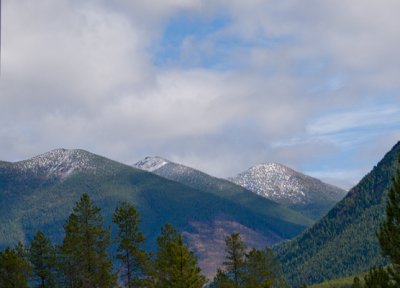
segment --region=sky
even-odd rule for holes
[[[2,43],[0,90],[0,159],[13,162],[30,158],[56,148],[84,149],[130,165],[147,156],[160,156],[201,170],[218,177],[230,177],[258,163],[277,162],[347,189],[357,183],[400,139],[400,17],[400,0],[367,1],[361,0],[96,0],[2,0]]]

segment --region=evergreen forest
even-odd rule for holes
[[[358,185],[324,217],[297,237],[269,248],[266,242],[263,248],[247,246],[239,231],[224,233],[224,260],[220,262],[214,260],[216,264],[212,274],[203,272],[199,263],[198,253],[187,239],[187,233],[174,223],[168,224],[170,218],[159,219],[161,224],[157,234],[148,236],[149,214],[139,212],[140,205],[128,198],[117,201],[108,201],[110,205],[103,205],[105,200],[99,202],[95,193],[84,193],[70,209],[68,217],[51,231],[44,225],[38,227],[36,233],[28,234],[24,242],[0,247],[0,287],[31,287],[75,288],[110,287],[188,288],[195,287],[222,288],[257,288],[303,287],[320,282],[317,287],[391,288],[400,287],[400,161],[400,143],[398,143]],[[47,232],[61,231],[56,239]],[[151,237],[155,238],[155,245],[148,245]],[[170,207],[168,201],[164,207]],[[169,213],[176,216],[181,214]],[[326,282],[336,278],[340,279]]]
[[[0,252],[0,287],[9,288],[15,287],[26,288],[31,287],[100,288],[117,287],[182,288],[265,288],[294,286],[287,283],[280,263],[269,248],[261,249],[247,248],[239,233],[233,233],[225,238],[225,259],[223,266],[216,271],[214,279],[207,281],[198,265],[196,256],[185,243],[183,236],[170,224],[164,225],[157,239],[157,251],[153,253],[143,250],[145,239],[140,229],[140,215],[131,203],[123,202],[116,207],[112,219],[112,224],[117,226],[117,233],[111,240],[110,227],[105,226],[101,211],[90,199],[89,194],[83,194],[64,225],[65,237],[59,245],[52,244],[43,232],[38,231],[29,245],[25,246],[20,242],[13,248],[7,248]],[[382,267],[372,267],[362,280],[356,275],[351,285],[335,286],[330,287],[373,288],[395,288],[400,286],[400,214],[400,171],[398,171],[392,182],[387,201],[385,218],[376,235],[380,245],[382,256],[389,260],[389,265]],[[117,244],[115,251],[111,252],[111,243]],[[304,282],[300,287],[304,288],[308,286]]]
[[[286,287],[282,270],[271,249],[267,248],[259,250],[247,248],[239,233],[234,233],[226,237],[226,258],[222,268],[217,270],[214,281],[208,281],[199,268],[195,254],[189,249],[182,235],[170,224],[164,224],[157,239],[157,250],[154,254],[144,250],[143,245],[146,239],[140,229],[140,215],[132,205],[122,201],[115,209],[111,223],[117,227],[117,234],[111,238],[110,227],[105,226],[101,211],[91,200],[88,194],[83,194],[64,225],[64,240],[56,246],[41,230],[37,232],[28,246],[20,242],[13,248],[7,248],[0,252],[0,288],[28,287],[53,288],[59,287],[72,288],[144,287],[155,288],[199,288],[207,286],[216,288],[221,287]]]

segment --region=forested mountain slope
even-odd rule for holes
[[[385,156],[373,170],[362,179],[358,185],[351,189],[347,196],[334,207],[327,215],[306,231],[292,240],[284,242],[275,247],[275,251],[278,253],[283,265],[284,271],[291,284],[296,287],[302,283],[317,283],[328,279],[357,274],[367,270],[372,266],[384,265],[385,261],[381,256],[376,232],[385,215],[385,209],[388,190],[391,184],[391,180],[399,167],[398,162],[400,154],[400,141]]]
[[[0,247],[16,244],[20,240],[28,243],[38,229],[42,230],[54,241],[59,243],[63,236],[63,226],[75,203],[83,193],[88,193],[93,201],[101,207],[104,218],[109,222],[116,206],[120,201],[128,201],[138,209],[142,220],[142,229],[147,239],[147,248],[152,249],[155,245],[155,239],[159,234],[161,226],[168,222],[184,234],[200,258],[200,262],[205,268],[214,262],[218,264],[219,254],[215,256],[210,252],[223,250],[218,245],[223,245],[223,237],[236,230],[247,235],[251,245],[262,247],[293,237],[305,229],[309,224],[309,220],[285,207],[247,191],[224,191],[223,195],[195,189],[161,177],[105,158],[82,150],[72,150],[58,149],[28,160],[14,163],[0,162]]]
[[[261,213],[268,213],[273,214],[275,209],[279,209],[278,214],[284,212],[288,217],[292,217],[292,209],[284,209],[285,205],[270,205],[276,201],[267,200],[267,202],[263,201],[259,202],[260,196],[255,195],[249,190],[228,180],[223,179],[211,176],[205,173],[187,166],[175,163],[159,157],[147,157],[134,165],[134,167],[148,171],[170,180],[178,182],[187,186],[232,200],[244,206]],[[302,216],[301,219],[294,220],[311,225],[313,222],[308,216]],[[296,212],[297,217],[300,215]]]

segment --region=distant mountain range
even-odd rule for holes
[[[137,208],[141,216],[142,228],[147,239],[147,248],[151,250],[155,248],[155,241],[163,224],[170,223],[183,233],[191,246],[199,256],[200,264],[206,274],[210,276],[221,263],[224,252],[224,236],[234,232],[240,232],[249,245],[260,248],[296,236],[312,224],[312,220],[282,205],[260,196],[228,181],[215,178],[200,173],[195,178],[186,177],[186,185],[159,176],[82,150],[57,149],[28,160],[14,163],[0,161],[0,248],[15,244],[19,241],[29,242],[38,229],[42,230],[57,244],[63,239],[63,226],[73,207],[83,193],[88,193],[93,200],[101,209],[108,226],[116,205],[121,201],[129,201]],[[199,175],[207,176],[204,182]],[[200,181],[196,185],[191,181]]]
[[[254,166],[232,178],[229,178],[229,180],[257,194],[287,206],[303,214],[316,220],[323,216],[339,201],[346,195],[346,191],[342,189],[329,184],[324,183],[317,179],[303,174],[281,164],[273,163],[267,163]]]
[[[295,171],[283,165],[274,163],[257,165],[244,172],[239,174],[235,177],[227,180],[216,178],[197,170],[156,156],[157,157],[147,157],[132,166],[145,170],[166,178],[192,187],[198,189],[209,191],[223,191],[227,189],[240,189],[238,186],[288,207],[301,213],[306,217],[317,220],[326,214],[337,202],[343,198],[346,192],[340,188],[324,183],[319,180]]]
[[[165,223],[170,223],[183,233],[190,246],[198,255],[200,264],[205,274],[211,276],[220,265],[224,254],[224,236],[234,232],[240,232],[248,245],[259,248],[276,244],[273,248],[282,262],[284,271],[292,287],[296,287],[303,283],[311,284],[334,278],[361,273],[373,266],[385,265],[385,260],[381,257],[376,232],[384,217],[388,190],[391,184],[391,179],[399,168],[400,141],[353,189],[322,218],[311,226],[318,214],[323,215],[324,204],[329,205],[344,195],[344,191],[279,164],[260,164],[242,173],[230,181],[214,177],[200,171],[157,157],[148,157],[131,167],[83,150],[57,149],[24,161],[13,163],[0,161],[0,248],[15,244],[20,240],[28,243],[38,229],[43,230],[54,242],[59,243],[63,236],[63,225],[82,193],[88,193],[93,201],[100,206],[108,226],[115,207],[121,201],[131,202],[139,211],[142,221],[141,227],[147,239],[147,249],[154,250],[156,237]],[[246,187],[230,182],[234,181]]]
[[[286,275],[293,287],[297,287],[304,283],[317,283],[329,279],[359,274],[368,270],[373,266],[383,266],[386,262],[381,255],[376,233],[385,216],[385,209],[387,201],[387,193],[391,185],[392,178],[399,172],[400,141],[384,157],[355,187],[351,189],[346,197],[341,201],[324,217],[313,226],[292,240],[284,242],[275,247],[283,266]]]

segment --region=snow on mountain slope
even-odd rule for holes
[[[310,204],[314,202],[329,201],[336,202],[344,197],[345,191],[337,187],[324,183],[319,180],[295,171],[281,164],[273,163],[267,163],[254,166],[232,178],[229,178],[229,180],[260,195],[283,204]]]
[[[149,171],[162,177],[185,184],[198,189],[210,191],[218,193],[232,189],[239,191],[238,189],[243,188],[287,207],[300,213],[304,216],[310,219],[316,220],[325,215],[337,202],[343,198],[346,192],[340,188],[324,183],[319,180],[295,171],[283,165],[274,163],[257,165],[233,178],[225,180],[216,178],[197,170],[180,164],[174,163],[159,157],[147,157],[132,166]]]
[[[156,157],[147,157],[133,165],[134,167],[151,172],[165,178],[175,181],[180,182],[184,179],[188,180],[191,182],[205,181],[209,181],[211,176],[190,167],[172,162],[167,160],[160,157],[154,156]]]
[[[83,150],[73,149],[75,150],[60,149],[56,149],[33,158],[15,163],[15,168],[25,172],[35,173],[33,174],[47,178],[57,178],[62,179],[78,171],[89,170],[96,171],[96,166],[92,163],[91,154]]]
[[[136,168],[152,172],[162,167],[170,162],[163,158],[156,156],[153,157],[146,157],[142,160],[133,165]]]
[[[169,161],[161,158],[161,160],[167,162],[157,169],[152,170],[152,173],[162,177],[208,193],[216,195],[219,197],[227,199],[236,199],[239,203],[245,207],[249,207],[263,213],[267,210],[271,211],[276,210],[278,214],[285,210],[284,214],[294,221],[300,220],[301,223],[312,223],[314,218],[308,216],[285,205],[282,205],[270,199],[264,198],[256,195],[251,191],[226,179],[214,177],[196,169],[180,164]],[[160,163],[160,157],[146,157],[145,159],[133,165],[135,168],[144,169],[142,168],[152,169],[153,165],[149,164],[155,162]]]

